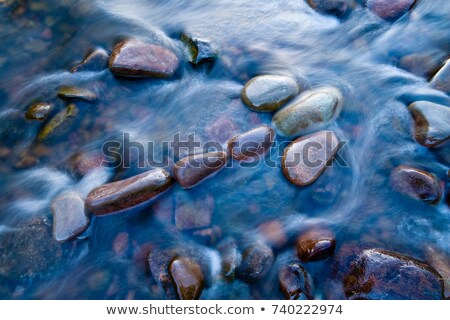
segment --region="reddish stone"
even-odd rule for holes
[[[253,129],[249,131],[236,136],[228,142],[228,150],[230,155],[236,160],[252,160],[257,159],[264,154],[269,151],[275,139],[275,131],[270,127],[264,125]]]
[[[333,235],[329,230],[323,229],[313,229],[301,235],[297,241],[297,251],[299,258],[302,262],[310,262],[322,260],[328,258],[333,254],[335,249],[336,243],[335,239]]]
[[[170,274],[172,278],[178,294],[179,299],[184,300],[198,300],[202,292],[204,285],[204,281],[203,274],[199,265],[195,262],[187,258],[175,258],[170,265]]]

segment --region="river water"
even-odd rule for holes
[[[205,245],[187,233],[178,231],[173,222],[172,207],[182,203],[196,210],[212,206],[212,224],[221,228],[222,238],[231,237],[253,241],[262,223],[275,220],[282,226],[290,243],[275,249],[275,267],[295,249],[290,239],[316,224],[325,225],[335,233],[337,246],[352,243],[384,248],[429,262],[429,251],[450,256],[450,211],[445,201],[435,206],[409,198],[393,191],[389,184],[390,170],[401,164],[423,168],[445,181],[449,164],[445,150],[430,150],[415,142],[412,135],[413,123],[407,107],[410,102],[424,99],[449,105],[450,97],[429,87],[427,80],[442,63],[450,51],[450,2],[446,0],[420,0],[411,11],[394,22],[385,22],[356,2],[347,15],[340,18],[315,12],[303,0],[241,1],[234,0],[158,1],[144,0],[74,1],[0,1],[0,138],[0,236],[4,244],[0,249],[0,296],[5,298],[120,299],[130,298],[149,299],[166,297],[149,274],[145,256],[154,248],[193,246],[209,258],[211,270],[215,270],[220,263],[215,244]],[[163,155],[162,141],[171,141],[178,132],[182,138],[193,132],[200,141],[214,140],[223,143],[231,136],[262,124],[271,125],[272,114],[253,112],[242,103],[240,96],[243,85],[252,77],[261,74],[289,75],[311,87],[333,85],[343,91],[345,102],[342,114],[328,126],[347,142],[341,154],[349,166],[334,165],[309,187],[296,187],[283,176],[278,148],[271,151],[272,167],[261,161],[256,167],[228,167],[188,192],[176,186],[153,203],[124,214],[93,218],[87,231],[77,240],[60,245],[51,243],[51,201],[62,192],[75,191],[83,195],[103,183],[128,177],[145,170],[134,167],[123,170],[103,169],[92,172],[80,179],[70,173],[70,159],[75,153],[99,151],[106,141],[121,139],[126,132],[133,141],[155,142],[154,157]],[[107,70],[100,72],[69,73],[70,68],[94,47],[100,46],[111,52],[118,40],[131,37],[163,45],[182,55],[183,47],[178,35],[185,30],[210,40],[220,49],[219,59],[213,65],[194,68],[184,61],[173,79],[167,80],[116,78]],[[35,140],[41,124],[26,122],[23,114],[34,101],[52,101],[60,110],[66,104],[55,95],[61,85],[88,87],[100,96],[95,104],[80,103],[76,122],[67,133],[37,146]],[[229,282],[211,281],[201,298],[282,298],[277,289],[267,290],[268,285],[276,286],[276,273],[273,269],[263,282],[249,285],[239,281]],[[327,298],[333,259],[305,265],[314,280],[316,298]]]

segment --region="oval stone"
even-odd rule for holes
[[[58,92],[58,96],[63,99],[69,100],[73,100],[75,99],[79,100],[83,100],[91,102],[97,100],[98,98],[97,94],[94,92],[88,89],[81,88],[69,86],[64,86],[59,88]]]
[[[336,242],[334,236],[330,231],[323,229],[315,229],[307,232],[299,237],[297,241],[297,251],[299,259],[303,262],[311,262],[326,259],[333,255],[336,246]]]
[[[287,101],[294,96],[298,94],[300,88],[296,81],[290,77],[277,75],[264,75],[255,77],[249,80],[243,88],[241,96],[244,103],[251,109],[255,111],[266,112],[271,112],[275,111]]]
[[[415,123],[415,138],[417,142],[426,147],[431,148],[438,146],[450,138],[450,108],[446,106],[426,101],[420,101],[413,103],[408,107],[411,113]]]
[[[103,185],[91,191],[88,195],[86,201],[87,208],[95,215],[103,215],[117,213],[124,210],[129,209],[146,202],[152,200],[165,191],[173,184],[173,180],[167,171],[163,169],[157,168],[124,180],[114,182]]]
[[[186,157],[178,161],[173,168],[173,173],[180,186],[186,189],[193,187],[214,173],[218,172],[222,168],[224,167],[227,161],[227,154],[224,152],[209,152],[211,153],[200,154]]]
[[[228,143],[228,150],[230,155],[236,160],[249,160],[256,159],[268,152],[273,143],[275,139],[275,131],[271,127],[263,125],[241,134],[234,137]]]
[[[300,186],[305,186],[314,182],[321,174],[332,160],[338,149],[338,140],[333,131],[321,131],[316,133],[299,138],[288,145],[284,152],[282,160],[282,167],[284,175],[293,183]]]
[[[306,271],[299,263],[293,262],[287,265],[283,265],[280,269],[278,277],[279,282],[282,293],[286,300],[309,300],[314,298],[312,292],[313,290],[312,279]]]
[[[385,20],[395,20],[399,18],[407,12],[414,4],[416,0],[365,0],[365,6],[381,18]]]
[[[390,177],[392,187],[397,191],[410,197],[416,199],[432,204],[438,204],[442,198],[442,189],[440,185],[440,181],[432,174],[425,171],[407,166],[400,166],[395,168]]]
[[[179,299],[184,300],[198,300],[200,297],[203,290],[204,284],[204,279],[203,274],[199,265],[195,262],[187,258],[175,258],[170,265],[170,273],[178,295]]]
[[[84,201],[78,194],[64,194],[54,199],[51,205],[53,216],[53,236],[56,241],[62,242],[73,239],[85,231],[89,224],[90,220],[88,215],[86,214],[85,209]]]
[[[348,7],[348,0],[307,0],[308,4],[315,10],[321,13],[337,15],[338,16],[342,15],[347,11]]]
[[[277,112],[273,117],[273,121],[278,133],[284,136],[295,136],[325,127],[340,113],[343,103],[343,97],[340,91],[335,88],[327,87],[313,90],[306,92],[286,107]]]
[[[33,121],[45,121],[54,108],[54,105],[50,103],[44,102],[40,102],[32,105],[29,108],[25,114],[25,118],[28,120]]]
[[[137,41],[127,40],[116,45],[109,61],[109,67],[112,73],[116,75],[130,77],[146,77],[167,78],[172,76],[176,71],[179,65],[179,61],[175,53],[168,49],[157,45],[144,43]]]
[[[435,88],[435,89],[440,90],[448,94],[450,94],[450,59],[448,59],[445,63],[433,77],[430,82],[430,85]]]

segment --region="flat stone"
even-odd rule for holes
[[[170,274],[173,280],[179,299],[184,300],[198,300],[200,297],[203,290],[204,285],[204,281],[203,274],[199,265],[195,262],[190,259],[186,258],[175,258],[170,265]]]
[[[297,251],[300,261],[305,262],[310,262],[322,260],[326,259],[333,255],[336,245],[335,237],[328,229],[313,229],[301,235],[297,241]]]
[[[173,184],[173,180],[166,170],[157,168],[143,173],[127,179],[105,184],[91,191],[88,195],[86,201],[86,205],[89,211],[96,215],[103,215],[117,213],[124,210],[129,209],[154,199],[169,188]]]
[[[251,109],[255,111],[266,112],[272,112],[278,109],[291,98],[299,93],[300,88],[296,81],[290,77],[277,75],[263,75],[252,78],[248,81],[243,88],[241,96],[244,103]]]
[[[407,166],[399,166],[393,170],[390,179],[393,189],[412,198],[420,200],[432,204],[438,204],[442,198],[442,191],[441,182],[432,174],[422,170]]]
[[[127,40],[116,45],[109,61],[109,67],[112,73],[116,75],[130,77],[144,77],[167,78],[172,76],[176,71],[179,65],[179,61],[175,53],[168,49],[157,45],[144,43],[137,41]]]
[[[253,160],[257,159],[269,151],[275,139],[275,131],[271,127],[263,125],[246,132],[238,135],[231,139],[228,143],[228,152],[234,159],[239,161],[244,160]]]
[[[108,68],[108,65],[110,57],[109,53],[105,49],[101,48],[97,48],[88,54],[84,59],[84,60],[79,63],[71,69],[72,73],[78,72],[89,71],[102,71]]]
[[[415,123],[415,138],[417,142],[426,147],[431,148],[438,146],[446,141],[450,138],[450,108],[446,106],[426,101],[419,101],[414,103],[413,103],[408,107],[411,113]]]
[[[399,18],[411,9],[415,2],[415,0],[366,0],[365,3],[366,7],[377,15],[381,18],[385,20],[395,20]]]
[[[308,4],[315,10],[321,13],[337,15],[338,16],[345,14],[348,8],[348,0],[307,0]]]
[[[293,183],[300,186],[304,186],[312,184],[321,174],[332,160],[337,151],[338,139],[333,131],[322,131],[299,138],[288,145],[284,152],[282,160],[282,167],[284,175]]]
[[[441,277],[435,270],[425,263],[409,257],[396,253],[378,249],[363,250],[351,264],[349,271],[343,281],[345,296],[350,299],[387,300],[403,300],[407,299],[418,300],[444,299],[444,285]]]
[[[312,279],[300,263],[294,262],[286,265],[281,266],[278,276],[278,278],[281,290],[286,300],[309,300],[313,299],[313,290]]]
[[[54,199],[51,206],[53,217],[53,236],[56,241],[61,242],[74,239],[77,236],[84,232],[88,226],[90,221],[89,216],[86,214],[85,209],[84,200],[76,194],[64,194]]]
[[[55,115],[55,116],[48,121],[40,131],[37,137],[38,141],[41,142],[47,139],[51,135],[55,134],[57,130],[60,133],[71,124],[73,119],[78,115],[78,109],[75,104],[70,104],[69,106]]]
[[[97,100],[98,98],[97,94],[92,91],[87,89],[70,86],[64,86],[59,88],[58,92],[58,96],[63,99],[68,100],[84,100],[90,102]]]
[[[445,63],[433,77],[430,82],[430,85],[435,88],[435,89],[440,90],[448,94],[450,94],[450,59],[448,59]]]
[[[25,117],[26,119],[32,121],[41,121],[39,122],[45,121],[50,114],[53,110],[55,106],[51,103],[43,102],[39,102],[31,105],[27,111],[26,110]]]
[[[248,246],[243,250],[242,255],[242,260],[240,264],[236,270],[236,275],[242,280],[249,283],[253,283],[264,277],[267,273],[272,265],[274,259],[274,255],[272,249],[266,245],[262,243],[256,243]]]
[[[217,58],[218,54],[218,50],[216,46],[208,40],[204,39],[185,33],[182,33],[181,40],[187,45],[189,52],[189,61],[195,65],[209,61],[213,61]]]
[[[330,87],[324,87],[308,91],[303,94],[289,105],[277,112],[273,118],[273,122],[279,134],[285,136],[297,136],[315,130],[322,129],[338,116],[342,108],[343,102],[343,97],[338,89]]]
[[[178,230],[189,230],[202,228],[210,226],[212,215],[214,211],[214,198],[210,195],[206,195],[204,198],[196,199],[189,198],[189,194],[186,190],[185,193],[181,192],[177,193],[175,197],[175,224]]]
[[[193,187],[211,175],[217,172],[224,167],[227,161],[227,154],[224,152],[212,152],[208,153],[190,156],[183,158],[176,163],[173,168],[173,173],[180,186],[186,189]]]

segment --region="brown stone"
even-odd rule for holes
[[[225,278],[234,278],[236,268],[240,265],[240,257],[239,255],[236,241],[232,238],[226,238],[220,242],[217,246],[217,250],[218,250],[221,256],[222,260],[222,272]]]
[[[228,142],[228,150],[230,155],[236,160],[253,160],[258,158],[268,152],[273,143],[275,139],[275,131],[270,127],[264,125],[253,129],[249,131],[236,136]]]
[[[414,4],[416,0],[365,0],[365,6],[381,18],[385,20],[395,20],[399,18],[407,12]]]
[[[305,186],[314,182],[321,174],[332,160],[337,151],[338,140],[333,131],[321,131],[316,133],[299,138],[291,143],[285,150],[282,160],[282,166],[284,174],[292,183],[301,186]]]
[[[301,235],[297,241],[297,251],[299,259],[303,262],[311,262],[326,259],[333,255],[336,245],[335,237],[329,230],[323,229],[313,229]]]
[[[54,109],[54,105],[50,103],[44,102],[37,102],[39,103],[32,104],[29,108],[25,114],[25,118],[28,120],[33,121],[45,121],[50,114],[53,110]]]
[[[301,265],[302,264],[295,262],[285,265],[281,266],[278,277],[280,288],[286,300],[308,300],[313,299],[313,289],[312,280],[310,276],[306,271]]]
[[[224,152],[209,152],[211,153],[200,154],[186,157],[180,160],[174,165],[173,173],[180,186],[186,189],[193,187],[209,176],[223,168],[227,161],[227,154]]]
[[[170,273],[178,295],[179,299],[184,300],[198,300],[200,297],[203,290],[204,285],[204,281],[203,274],[199,265],[195,262],[187,258],[175,258],[170,265]]]
[[[100,71],[104,70],[108,68],[109,58],[110,58],[109,53],[105,50],[101,48],[97,48],[91,52],[85,57],[83,61],[79,63],[71,69],[71,73],[86,71]]]
[[[172,76],[176,71],[179,65],[179,61],[175,53],[168,49],[157,45],[144,43],[137,41],[127,40],[116,45],[109,61],[109,68],[115,75],[131,77],[146,77],[167,78]]]
[[[390,179],[392,187],[397,191],[410,197],[416,199],[432,204],[436,204],[440,202],[442,198],[442,190],[440,181],[432,174],[425,171],[407,166],[399,166],[393,170]]]
[[[37,141],[41,142],[45,140],[50,136],[64,133],[68,127],[70,127],[73,122],[74,118],[78,115],[78,107],[74,104],[69,104],[67,108],[63,110],[58,113],[45,124],[40,131],[37,137]]]
[[[146,202],[152,200],[165,191],[173,184],[173,180],[165,169],[154,169],[133,177],[119,181],[105,184],[91,191],[87,197],[86,202],[87,207],[94,215],[103,215],[117,213],[123,210],[129,209]]]
[[[63,99],[68,100],[84,100],[90,102],[94,101],[98,99],[98,97],[96,93],[88,89],[75,87],[71,86],[64,86],[59,88],[58,92],[58,96]]]

